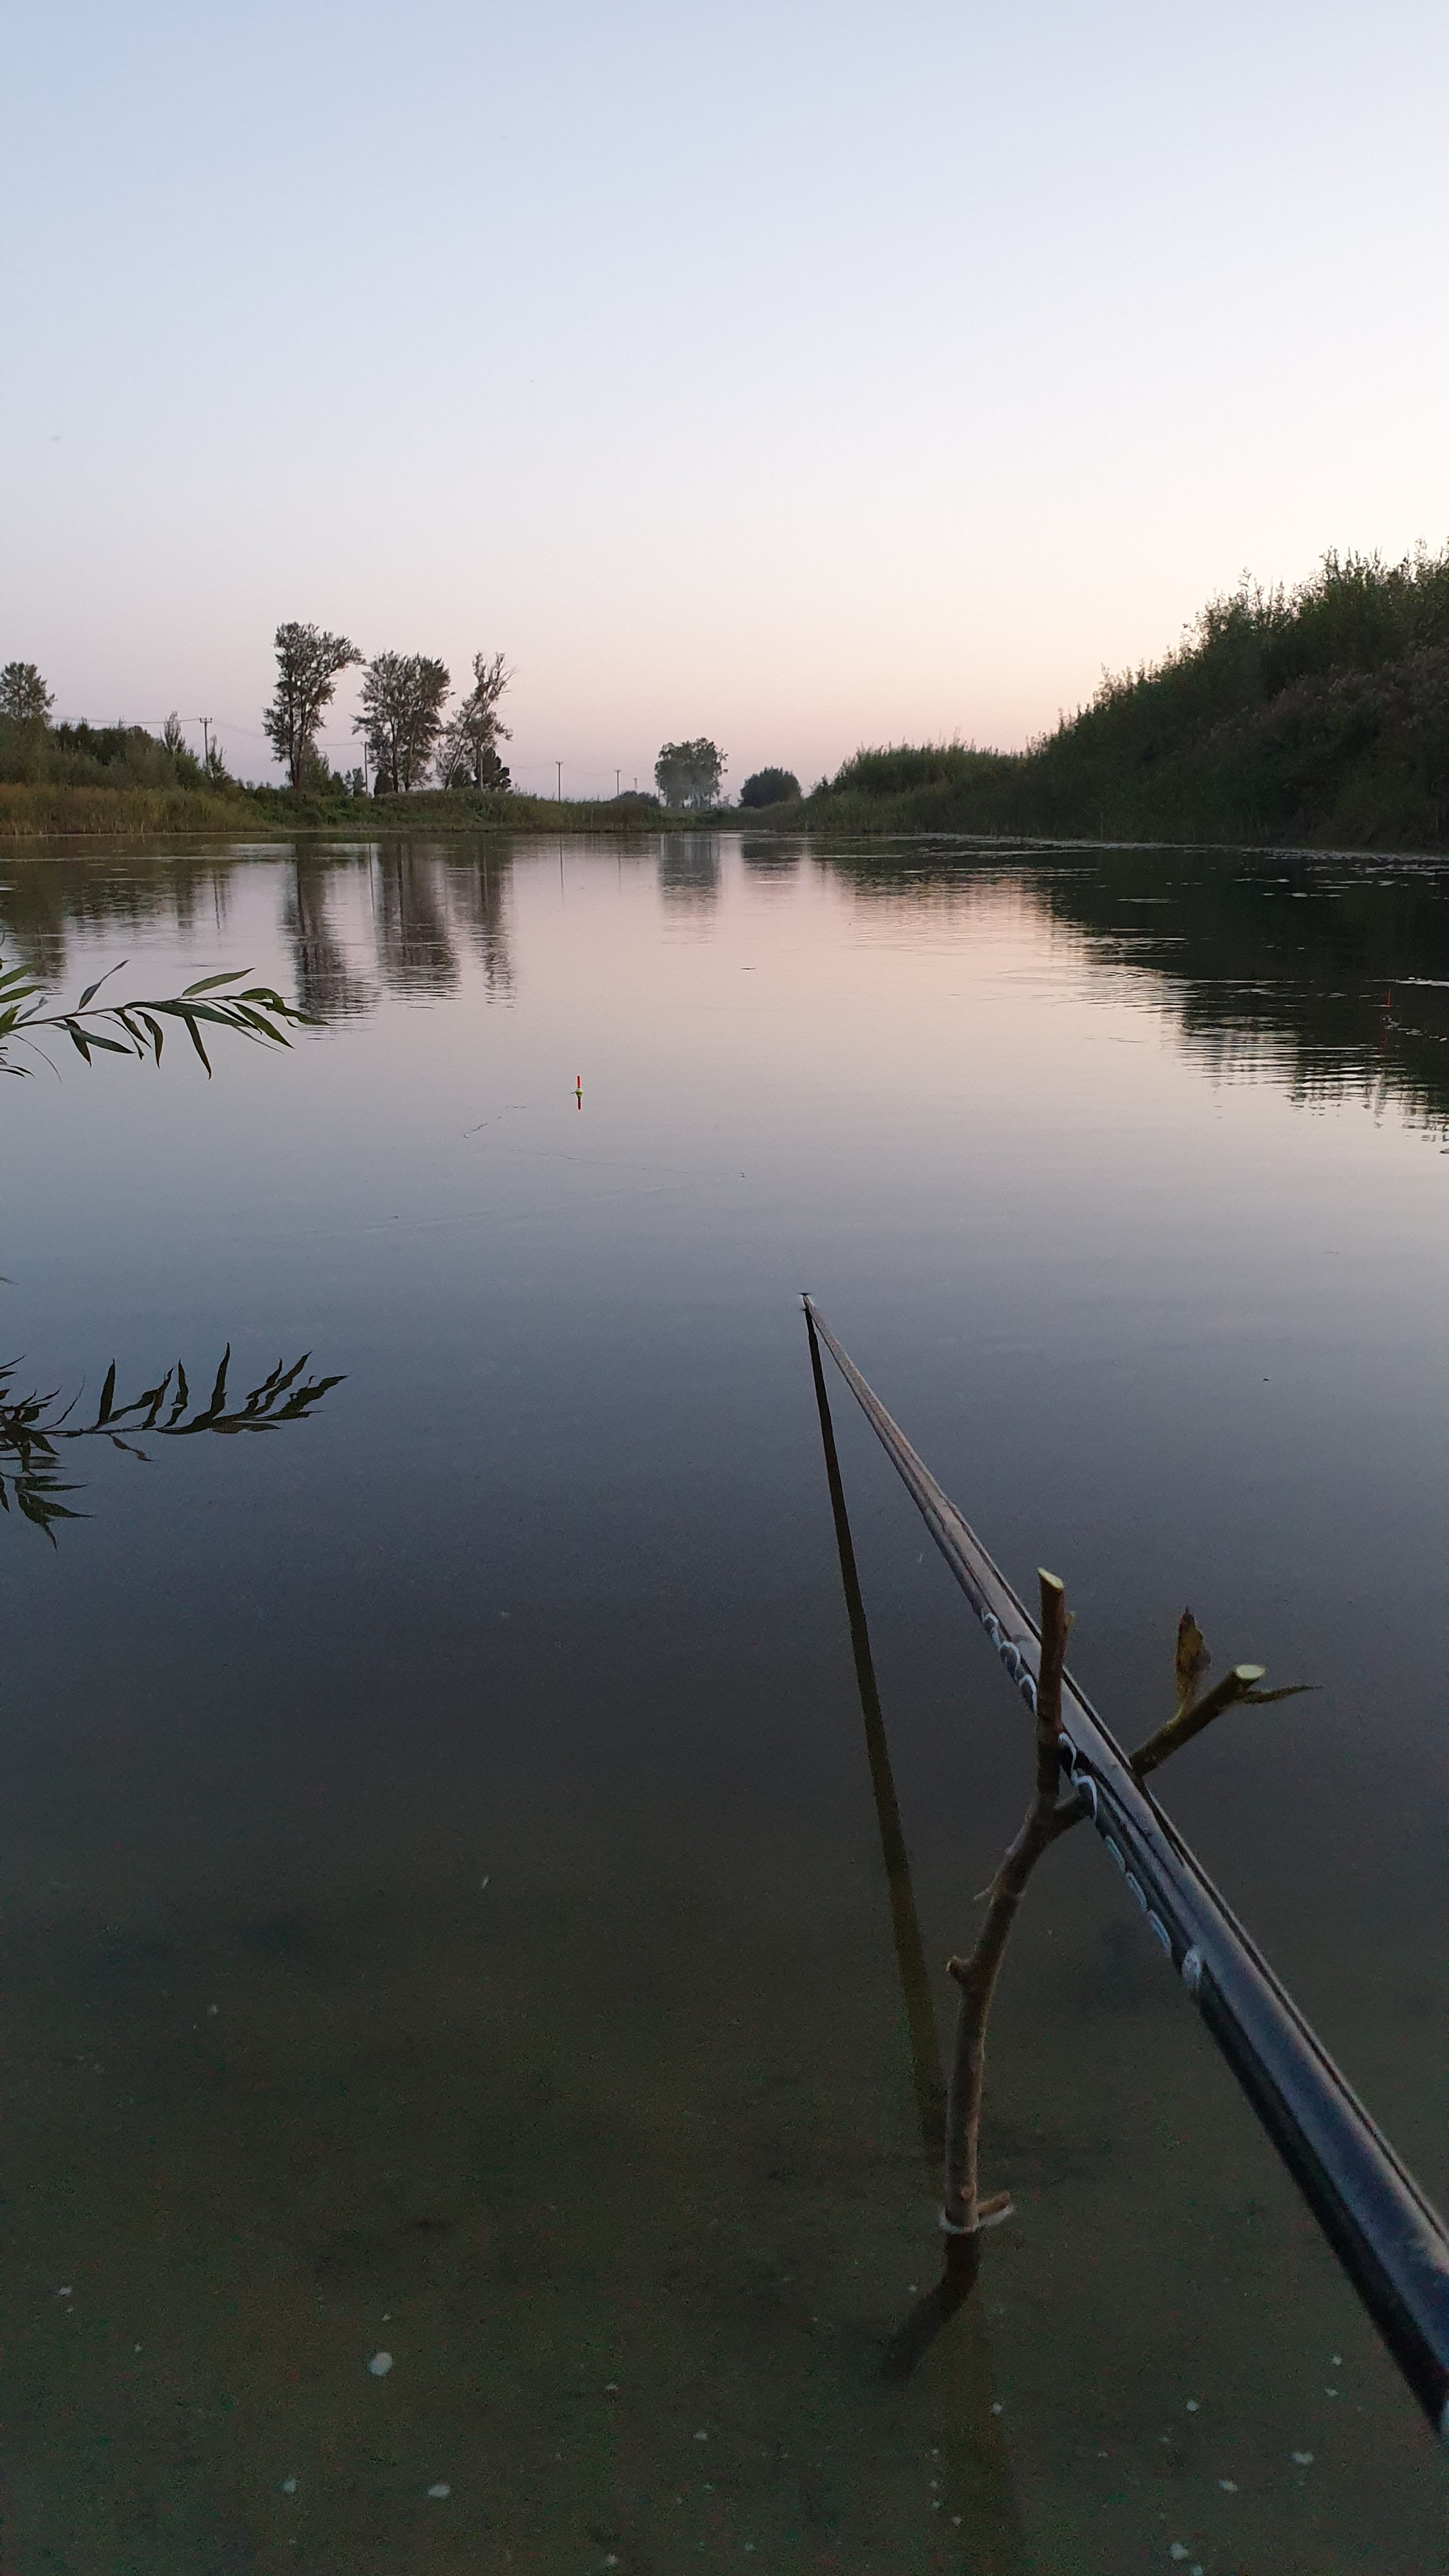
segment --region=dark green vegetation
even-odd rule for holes
[[[269,1430],[302,1419],[343,1377],[337,1374],[298,1382],[311,1354],[306,1352],[288,1369],[281,1360],[262,1383],[228,1405],[226,1384],[233,1354],[227,1344],[207,1403],[193,1401],[183,1365],[178,1361],[159,1383],[128,1402],[116,1404],[116,1363],[110,1364],[94,1420],[73,1419],[77,1398],[63,1405],[58,1391],[20,1395],[14,1388],[18,1362],[0,1364],[0,1510],[16,1510],[55,1542],[55,1522],[87,1517],[63,1499],[81,1489],[61,1480],[61,1443],[98,1438],[146,1463],[153,1454],[137,1445],[141,1437],[176,1439],[203,1433],[231,1436]]]
[[[177,716],[169,717],[160,737],[137,725],[94,726],[86,722],[51,724],[52,695],[34,665],[13,661],[0,668],[0,836],[106,831],[235,830],[246,825],[247,793],[227,772],[219,747],[210,742],[202,759],[187,748]]]
[[[200,979],[175,996],[96,1004],[94,998],[116,967],[87,987],[72,1012],[45,1012],[43,988],[25,965],[4,969],[0,959],[0,1072],[21,1076],[32,1069],[11,1059],[16,1046],[42,1054],[37,1037],[53,1032],[68,1038],[87,1065],[95,1051],[151,1060],[160,1067],[167,1021],[184,1028],[209,1077],[211,1068],[205,1045],[204,1030],[219,1027],[254,1041],[286,1046],[285,1026],[305,1024],[308,1016],[268,987],[242,985],[242,972],[231,970]]]
[[[172,733],[173,718],[160,737],[131,724],[99,728],[86,722],[53,725],[41,719],[20,723],[0,715],[0,785],[29,787],[166,792],[182,789],[206,794],[214,801],[241,797],[245,791],[227,775],[219,748],[204,762]]]
[[[779,767],[767,767],[746,779],[740,791],[739,804],[744,809],[758,809],[798,800],[801,793],[799,780],[793,772]]]
[[[1156,665],[1105,680],[1091,704],[1018,756],[953,744],[862,751],[810,800],[801,819],[832,833],[943,832],[1441,848],[1449,835],[1449,554],[1448,550],[1386,566],[1378,558],[1328,556],[1318,574],[1292,591],[1244,587],[1204,609],[1179,649]]]
[[[502,830],[588,832],[658,828],[664,819],[658,798],[641,792],[595,801],[541,798],[507,788],[424,789],[393,795],[354,794],[344,781],[335,778],[296,795],[282,787],[247,789],[245,830],[259,839],[285,839],[300,831],[353,840]],[[0,794],[0,836],[5,831],[3,798]]]
[[[0,781],[0,841],[108,835],[136,837],[225,835],[253,841],[288,840],[299,834],[356,840],[407,833],[448,834],[498,830],[627,831],[696,819],[662,814],[658,798],[641,793],[592,802],[544,799],[504,790],[431,790],[378,798],[357,794],[335,774],[302,790],[232,786],[217,793],[184,786],[105,786]]]
[[[229,776],[219,746],[209,741],[201,758],[188,748],[178,716],[170,715],[158,737],[139,725],[94,726],[87,721],[51,723],[53,696],[35,665],[14,660],[0,668],[0,804],[10,806],[14,789],[138,794],[153,801],[182,792],[217,810],[225,797],[237,798],[245,791]]]

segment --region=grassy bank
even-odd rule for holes
[[[250,833],[255,829],[249,798],[197,789],[52,785],[43,783],[0,783],[0,839],[73,836]]]
[[[609,833],[680,827],[687,818],[661,812],[641,797],[594,803],[552,801],[514,794],[433,791],[383,798],[297,794],[284,790],[234,788],[219,793],[193,788],[74,786],[40,783],[0,783],[0,839],[81,837],[228,836],[246,840],[285,840],[310,836],[355,840],[498,830]]]
[[[386,797],[298,794],[284,789],[263,788],[244,791],[246,807],[269,836],[289,838],[300,832],[355,839],[407,837],[420,833],[469,833],[494,830],[634,833],[667,827],[673,819],[648,798],[626,795],[616,800],[558,802],[512,791],[426,790]]]

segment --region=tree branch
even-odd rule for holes
[[[985,2216],[1004,2214],[1004,2194],[983,2205],[979,2189],[979,2127],[983,2088],[986,2026],[1005,1948],[1024,1889],[1038,1860],[1078,1811],[1059,1808],[1062,1673],[1070,1621],[1061,1580],[1040,1569],[1041,1648],[1036,1717],[1036,1780],[1031,1806],[990,1890],[986,1917],[968,1959],[947,1962],[961,1992],[948,2094],[943,2209],[943,2223],[951,2236],[974,2236]]]
[[[975,2240],[982,2225],[1010,2209],[1009,2195],[1001,2192],[983,2201],[979,2187],[979,2136],[987,2022],[1009,1935],[1026,1885],[1041,1855],[1087,1812],[1076,1793],[1061,1802],[1061,1703],[1066,1644],[1071,1624],[1060,1579],[1040,1568],[1041,1648],[1036,1700],[1036,1769],[1032,1804],[987,1894],[987,1912],[969,1957],[950,1959],[947,1969],[961,1991],[948,2093],[942,2219],[960,2280],[974,2279]],[[1299,1694],[1305,1684],[1262,1692],[1263,1667],[1239,1663],[1201,1700],[1192,1696],[1211,1659],[1189,1610],[1179,1624],[1177,1651],[1178,1705],[1173,1717],[1130,1757],[1132,1772],[1142,1780],[1233,1705],[1262,1705]]]

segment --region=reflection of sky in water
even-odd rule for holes
[[[795,1293],[806,1285],[1017,1581],[1053,1562],[1081,1612],[1073,1660],[1124,1734],[1160,1714],[1184,1597],[1218,1653],[1323,1682],[1319,1698],[1226,1724],[1174,1766],[1164,1798],[1427,2184],[1443,2192],[1441,1872],[1445,1219],[1432,1115],[1438,877],[1355,872],[1336,913],[1296,861],[1277,893],[1180,859],[1157,906],[1139,853],[881,885],[872,871],[704,836],[655,847],[407,848],[180,862],[6,863],[6,937],[74,988],[122,954],[131,990],[239,964],[305,993],[326,1024],[282,1058],[226,1046],[210,1086],[189,1058],[8,1087],[5,1338],[35,1384],[143,1386],[231,1341],[239,1386],[302,1352],[346,1383],[276,1439],[180,1442],[152,1465],[88,1444],[86,1520],[57,1549],[13,1522],[1,1873],[9,1949],[11,2478],[23,2563],[363,2566],[656,2564],[963,2566],[978,2526],[1003,2567],[1152,2565],[1179,2536],[1207,2568],[1434,2564],[1436,2499],[1413,2411],[1104,1869],[1066,1845],[1033,1895],[993,2036],[991,2172],[1019,2194],[982,2289],[907,2389],[880,2390],[872,2358],[935,2256]],[[1025,1801],[1028,1757],[1005,1692],[866,1434],[842,1419],[840,1444],[929,1962],[970,1935],[971,1901]],[[1347,1096],[1294,1105],[1330,1056]]]

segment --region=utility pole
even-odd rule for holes
[[[616,766],[616,800],[620,793],[620,783],[621,773],[620,768]]]
[[[562,766],[560,759],[556,762],[557,782],[557,801],[562,802],[561,770]]]
[[[211,720],[208,716],[203,716],[198,719],[202,724],[204,740],[204,762],[209,768],[209,727]]]

